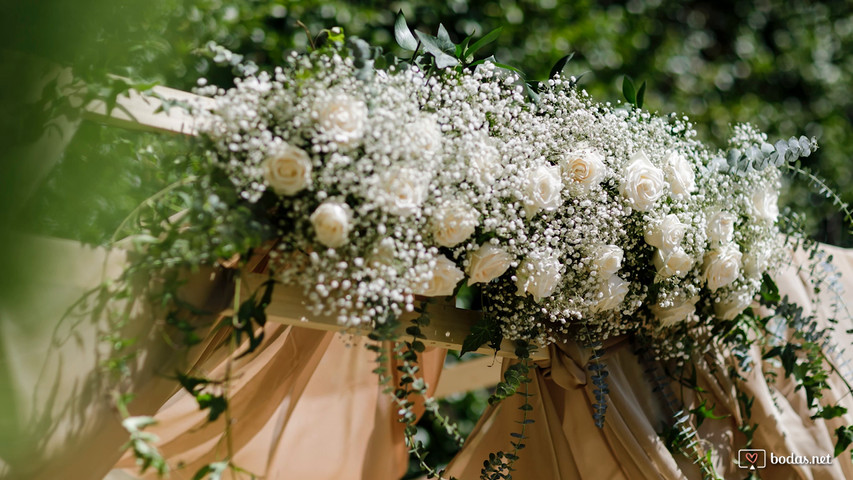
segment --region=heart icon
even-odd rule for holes
[[[758,452],[748,452],[750,453],[745,453],[745,456],[746,460],[752,464],[755,464],[758,459]]]

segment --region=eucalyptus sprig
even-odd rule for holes
[[[522,412],[521,420],[517,421],[520,430],[510,433],[512,450],[505,452],[501,450],[489,454],[489,458],[484,461],[481,471],[481,480],[511,480],[515,462],[519,459],[519,452],[527,446],[524,442],[528,438],[525,434],[528,425],[534,423],[533,419],[529,418],[529,412],[534,409],[529,400],[532,395],[529,390],[529,385],[532,381],[530,375],[533,347],[526,342],[518,340],[516,344],[515,354],[519,361],[509,366],[504,373],[503,380],[495,387],[495,391],[488,399],[489,405],[495,405],[513,395],[520,395],[523,399],[523,403],[519,408]]]

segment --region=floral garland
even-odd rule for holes
[[[213,96],[214,106],[196,111],[208,149],[208,161],[226,174],[243,203],[263,205],[263,221],[277,241],[272,267],[279,282],[304,286],[305,299],[315,314],[336,316],[342,326],[374,326],[415,308],[416,296],[452,296],[461,283],[480,286],[486,315],[498,324],[503,338],[528,341],[538,346],[577,338],[573,332],[582,325],[596,341],[641,329],[665,339],[669,328],[682,323],[731,320],[750,305],[765,276],[782,262],[777,200],[781,172],[776,164],[739,171],[718,152],[701,145],[685,120],[595,103],[563,77],[555,75],[538,94],[538,103],[527,102],[518,77],[486,61],[471,71],[425,72],[419,65],[402,65],[360,76],[352,56],[335,47],[291,58],[283,69],[242,78],[234,89],[199,88],[200,93]],[[739,126],[730,140],[731,152],[757,152],[760,159],[781,163],[785,158],[750,126]],[[786,145],[789,159],[814,150],[814,141],[803,138]],[[664,342],[659,346],[673,356],[681,353]]]
[[[183,195],[190,213],[164,227],[162,209],[148,225],[150,239],[161,238],[140,262],[163,268],[204,265],[261,248],[269,249],[271,279],[260,299],[235,300],[236,349],[242,333],[250,337],[249,353],[260,343],[253,326],[262,324],[273,283],[300,285],[312,314],[335,317],[342,326],[371,329],[371,339],[400,341],[393,352],[407,369],[394,395],[399,401],[410,447],[430,474],[442,475],[426,466],[414,434],[408,396],[427,392],[414,378],[422,328],[430,320],[417,297],[453,296],[463,290],[480,296],[485,317],[464,343],[463,352],[513,339],[522,362],[511,367],[489,402],[527,391],[530,352],[556,342],[575,341],[593,350],[590,368],[596,388],[595,422],[604,423],[607,389],[600,348],[605,339],[627,333],[637,340],[647,362],[667,360],[680,367],[712,350],[741,353],[757,338],[767,337],[768,322],[749,308],[757,297],[796,330],[812,323],[775,294],[771,276],[785,261],[785,244],[777,201],[783,170],[805,173],[795,161],[817,149],[815,140],[802,137],[768,144],[766,136],[747,125],[736,126],[724,152],[700,143],[686,118],[653,115],[641,109],[643,94],[626,85],[627,105],[598,104],[561,72],[569,58],[560,61],[547,82],[527,82],[515,70],[490,59],[474,60],[474,53],[497,34],[453,44],[442,27],[436,37],[418,32],[416,41],[400,14],[395,34],[401,47],[414,53],[406,62],[332,29],[320,33],[310,54],[294,54],[272,73],[262,72],[219,48],[216,56],[241,66],[245,75],[228,91],[199,82],[198,92],[213,102],[193,105],[200,135],[199,155],[187,163],[195,183],[183,182],[174,193]],[[827,340],[824,334],[797,337],[787,344],[811,353],[802,364],[811,373],[836,368],[822,352]],[[695,456],[709,477],[714,474],[702,452],[683,447],[693,433],[682,409],[675,414],[672,448]],[[511,454],[500,452],[485,463],[483,478],[508,478],[523,442],[517,441]],[[403,312],[418,312],[404,342],[396,332]],[[814,407],[825,384],[800,379]],[[853,428],[838,432],[841,452],[853,441]],[[767,342],[766,357],[789,355],[777,343]],[[687,412],[698,417],[713,418],[713,409]],[[381,363],[392,353],[373,346]],[[227,397],[220,395],[218,414],[227,409]],[[845,413],[830,406],[823,418]]]

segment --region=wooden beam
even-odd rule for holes
[[[428,310],[431,325],[422,329],[423,334],[428,338],[421,340],[428,346],[443,348],[450,350],[459,350],[465,338],[475,324],[481,317],[481,312],[456,308],[452,297],[443,297],[430,304]],[[300,287],[277,285],[273,290],[272,300],[266,311],[268,321],[314,329],[363,335],[369,332],[367,328],[342,327],[335,318],[328,316],[315,316],[307,308]],[[247,273],[244,277],[242,294],[245,298],[257,291],[268,278],[268,275]],[[513,343],[505,340],[496,355],[503,357],[515,357]],[[415,317],[415,313],[406,313],[400,319],[401,325],[399,333],[402,337],[409,321]],[[547,351],[533,353],[532,359],[539,360],[547,358]],[[487,347],[482,347],[476,351],[485,355],[494,355],[494,351]]]
[[[107,113],[107,106],[103,101],[97,100],[90,103],[84,110],[84,119],[131,130],[157,132],[176,133],[193,136],[197,135],[195,120],[187,110],[178,106],[173,106],[167,110],[163,109],[164,101],[178,102],[186,106],[190,101],[205,104],[213,103],[213,99],[174,89],[157,85],[144,95],[132,90],[126,95],[120,95],[117,99],[116,106]]]

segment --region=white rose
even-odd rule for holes
[[[617,275],[611,275],[606,281],[602,282],[596,294],[596,302],[592,307],[592,312],[602,312],[616,310],[622,303],[629,290],[629,283]]]
[[[601,183],[604,178],[605,172],[604,158],[602,154],[595,150],[588,148],[583,148],[575,152],[570,153],[567,157],[561,164],[561,169],[564,176],[570,184],[574,184],[580,186],[583,191],[587,191],[592,187]]]
[[[744,273],[751,277],[759,277],[767,270],[771,252],[766,249],[755,249],[744,256],[743,263]]]
[[[456,286],[464,277],[463,271],[458,268],[454,262],[443,256],[439,256],[436,260],[435,265],[431,272],[431,278],[414,293],[425,296],[448,296],[453,294]]]
[[[714,291],[732,283],[740,274],[742,254],[736,245],[729,244],[710,251],[705,257],[705,269],[704,274],[709,290]]]
[[[487,283],[492,280],[501,276],[509,267],[512,260],[511,256],[503,248],[487,243],[471,254],[470,261],[468,270],[469,274],[469,283],[472,285],[476,283]]]
[[[561,278],[560,270],[561,266],[558,260],[555,256],[534,252],[529,255],[519,266],[516,276],[517,277],[516,284],[519,294],[530,293],[537,302],[546,297],[550,296],[558,285]]]
[[[685,320],[695,312],[695,305],[699,299],[698,295],[676,305],[667,307],[662,307],[659,305],[652,305],[650,308],[651,311],[659,321],[661,327],[670,327]]]
[[[332,248],[336,248],[343,245],[347,242],[349,232],[352,227],[350,220],[351,217],[349,208],[346,204],[337,202],[327,202],[320,205],[311,215],[310,220],[314,228],[318,241],[324,245]]]
[[[438,153],[441,149],[443,139],[440,127],[432,118],[427,117],[423,117],[410,124],[406,129],[409,133],[410,146],[408,145],[415,157],[423,157]]]
[[[596,268],[599,275],[603,278],[609,277],[620,270],[622,263],[624,254],[622,249],[615,245],[602,245],[596,249],[593,259],[593,264]]]
[[[671,276],[683,277],[689,272],[694,262],[693,258],[681,247],[676,247],[671,249],[658,249],[655,254],[653,261],[658,273],[663,277],[673,277]]]
[[[671,187],[673,193],[679,198],[688,196],[696,188],[695,179],[695,173],[693,167],[687,159],[683,155],[673,151],[667,156],[666,163],[666,178]]]
[[[315,107],[314,114],[321,131],[330,136],[333,141],[344,146],[351,146],[361,139],[364,133],[368,110],[366,104],[362,101],[343,93],[339,93],[320,101]]]
[[[756,217],[760,219],[767,220],[774,222],[776,221],[779,214],[778,203],[778,198],[777,193],[769,189],[762,189],[753,194],[752,199]]]
[[[261,166],[266,184],[276,193],[280,195],[293,195],[307,187],[311,180],[312,165],[309,155],[302,149],[285,143],[276,147],[269,157],[264,160]]]
[[[712,246],[717,246],[731,242],[733,238],[735,223],[737,219],[733,214],[726,212],[716,212],[708,218],[706,229],[706,234]]]
[[[556,166],[545,166],[543,165],[531,170],[528,174],[525,186],[524,206],[528,217],[532,217],[536,213],[541,210],[551,211],[556,209],[561,203],[560,192],[562,188],[562,181],[560,175],[560,169]]]
[[[653,165],[645,153],[641,150],[633,156],[624,173],[624,178],[619,188],[622,195],[637,211],[649,211],[663,194],[665,184],[663,170]]]
[[[733,292],[725,298],[721,298],[717,301],[714,304],[715,313],[719,319],[725,321],[732,320],[745,310],[745,309],[751,305],[753,298],[749,295],[744,294],[741,292]]]
[[[398,166],[390,169],[382,174],[380,181],[380,187],[383,201],[388,211],[395,215],[406,216],[416,213],[427,197],[428,189],[428,180],[418,169]]]
[[[646,243],[652,246],[665,249],[670,249],[679,245],[683,238],[688,226],[680,221],[676,214],[669,214],[662,220],[658,222],[646,230],[644,236]]]
[[[478,223],[477,214],[476,210],[462,203],[454,203],[443,207],[438,210],[432,220],[432,231],[437,243],[442,246],[452,247],[460,243],[468,238],[473,234]]]

